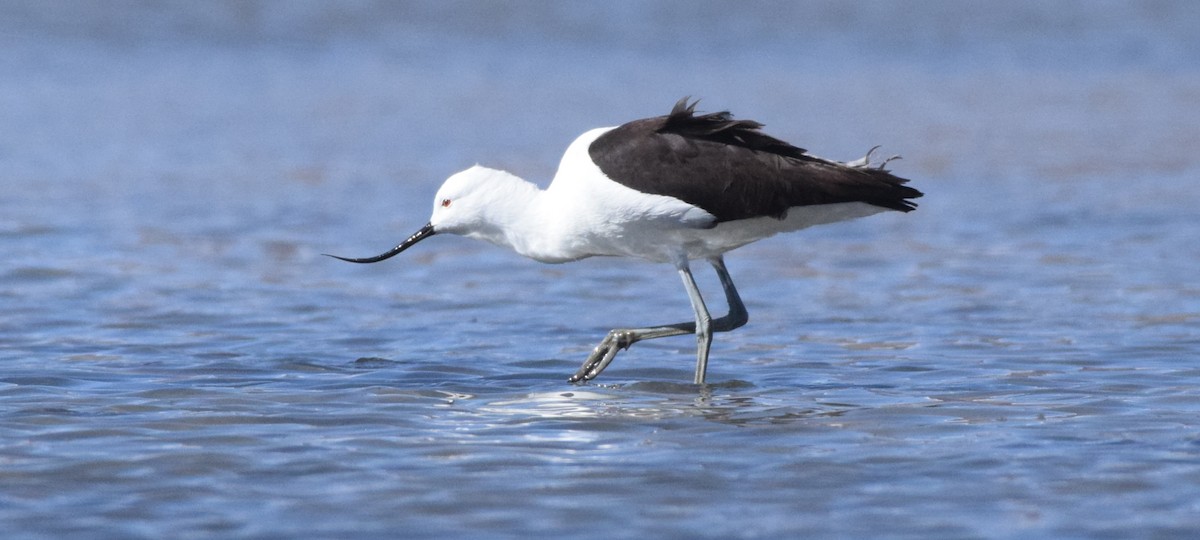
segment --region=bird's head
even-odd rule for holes
[[[397,255],[418,242],[435,234],[446,233],[466,236],[497,242],[497,237],[502,234],[509,207],[503,203],[515,195],[511,191],[516,186],[533,186],[509,173],[476,165],[449,177],[438,190],[434,198],[432,214],[428,223],[407,239],[390,250],[377,256],[364,258],[350,258],[328,255],[347,262],[363,263],[379,262]]]
[[[515,177],[505,172],[476,165],[449,177],[438,190],[434,198],[430,223],[436,232],[473,236],[494,227],[498,208],[504,201],[504,190]]]

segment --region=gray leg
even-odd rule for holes
[[[744,325],[748,322],[748,313],[740,297],[726,268],[722,257],[719,256],[708,260],[714,268],[721,282],[726,298],[729,310],[727,315],[714,321],[714,331],[721,332],[731,331]]]
[[[569,382],[580,382],[594,379],[611,363],[619,351],[626,348],[639,341],[695,333],[696,326],[695,322],[687,322],[646,328],[622,329],[613,329],[606,336],[595,348],[576,373],[569,378]],[[689,297],[696,286],[685,261],[679,270],[686,287],[690,282]],[[697,298],[700,293],[696,292]]]
[[[695,308],[697,301],[703,307],[703,301],[688,268],[684,266],[679,271],[697,315],[697,321],[637,329],[613,329],[592,352],[577,372],[570,378],[569,382],[581,382],[594,379],[611,363],[617,353],[639,341],[688,334],[696,334],[698,342],[696,375],[694,380],[698,384],[703,383],[707,366],[708,346],[711,342],[711,333],[729,331],[744,325],[748,320],[748,314],[735,288],[721,257],[708,260],[715,269],[722,284],[730,311],[726,316],[710,321],[706,339],[697,329],[696,322],[700,322],[700,313]],[[708,311],[704,309],[705,318],[709,320]]]
[[[731,331],[744,325],[748,322],[748,313],[740,297],[726,268],[722,257],[718,256],[709,260],[720,279],[729,309],[728,315],[712,321],[711,330],[713,332],[724,332]],[[694,380],[695,384],[703,384],[705,380],[709,346],[711,342],[711,332],[704,336],[698,330],[697,337],[703,342],[698,346],[697,365]],[[696,299],[700,300],[700,307],[697,311],[698,323],[703,303],[697,290]],[[706,309],[702,315],[708,316]]]
[[[694,384],[704,384],[709,352],[712,340],[712,318],[695,283],[694,279],[689,270],[686,267],[679,269],[690,299],[696,317],[695,330],[697,341],[697,359],[694,380]]]

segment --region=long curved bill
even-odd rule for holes
[[[426,238],[436,234],[431,223],[428,223],[397,246],[386,252],[376,256],[364,258],[348,258],[334,255],[326,254],[325,255],[344,261],[356,263],[373,263],[385,260],[399,254],[413,245]]]

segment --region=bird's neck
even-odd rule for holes
[[[547,208],[545,192],[532,183],[510,174],[504,174],[493,179],[489,187],[494,192],[490,198],[493,202],[487,206],[481,218],[465,236],[490,242],[496,245],[509,248],[524,256],[545,262],[558,262],[559,257],[551,256],[552,248],[548,243],[554,236],[554,221]]]

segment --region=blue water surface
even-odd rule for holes
[[[608,2],[604,3],[348,2],[0,2],[0,530],[5,538],[527,538],[1195,538],[1200,532],[1200,289],[1200,8],[1190,2]],[[750,312],[750,325],[715,339],[707,386],[692,385],[693,338],[638,343],[592,384],[565,382],[610,327],[681,321],[692,313],[671,267],[616,259],[543,266],[486,244],[440,235],[381,265],[347,265],[320,254],[366,256],[388,249],[426,222],[434,191],[447,175],[480,162],[547,184],[567,143],[586,129],[664,113],[684,95],[767,124],[767,132],[830,158],[852,160],[876,144],[905,157],[892,168],[927,194],[913,214],[892,213],[771,238],[726,257]],[[707,269],[696,270],[718,312],[720,285]]]

